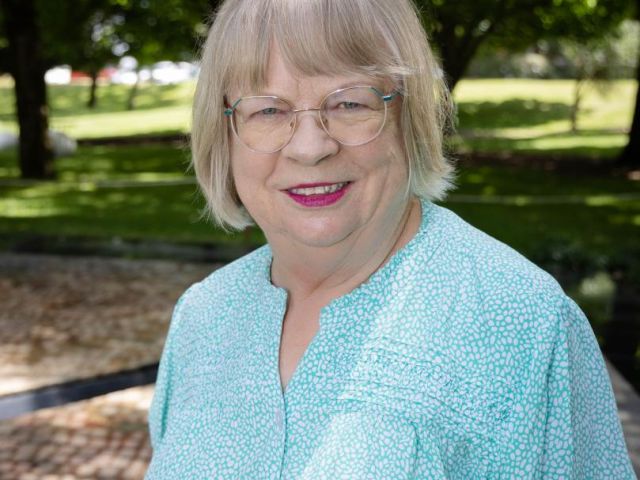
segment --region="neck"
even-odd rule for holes
[[[372,225],[364,231],[351,235],[338,244],[323,248],[301,245],[275,239],[268,239],[273,253],[271,276],[274,284],[287,290],[291,298],[301,301],[313,299],[323,305],[338,297],[347,293],[366,281],[369,277],[386,263],[394,253],[408,243],[418,230],[421,220],[420,203],[416,198],[407,202],[398,221],[389,230],[380,225]]]

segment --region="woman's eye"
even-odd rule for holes
[[[352,109],[356,109],[362,107],[363,105],[359,103],[355,102],[348,101],[344,101],[338,104],[338,108],[343,109],[348,109],[348,110]]]
[[[285,111],[279,108],[275,107],[267,107],[259,109],[254,111],[249,115],[248,119],[257,120],[264,120],[269,119],[269,120],[282,118],[285,113]]]

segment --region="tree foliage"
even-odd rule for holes
[[[485,42],[492,42],[515,49],[527,47],[542,38],[569,38],[579,41],[601,36],[610,31],[631,15],[631,0],[467,0],[452,2],[444,0],[415,0],[423,15],[424,23],[440,55],[451,89],[461,79],[474,55]]]

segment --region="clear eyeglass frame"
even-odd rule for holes
[[[320,124],[327,135],[334,140],[343,145],[348,146],[358,146],[366,144],[378,137],[384,128],[386,121],[388,109],[388,105],[396,96],[401,95],[400,91],[394,90],[388,94],[382,93],[378,88],[368,85],[356,85],[335,90],[327,94],[323,99],[318,108],[296,109],[286,100],[279,97],[270,95],[241,97],[229,106],[225,107],[224,114],[230,121],[233,132],[237,139],[248,149],[256,153],[262,153],[266,154],[275,153],[281,150],[290,142],[294,135],[297,125],[297,113],[308,111],[313,111],[317,112]],[[348,143],[336,138],[330,132],[323,119],[322,113],[328,99],[337,94],[356,88],[367,88],[371,90],[380,97],[384,106],[384,115],[380,126],[373,136],[367,140],[355,143]],[[258,98],[279,100],[290,107],[290,114],[292,118],[291,131],[287,139],[278,148],[270,150],[258,150],[246,144],[241,137],[238,131],[234,117],[237,106],[244,100]]]

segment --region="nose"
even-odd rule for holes
[[[304,111],[298,112],[297,117],[296,126],[292,137],[288,144],[283,148],[282,153],[286,156],[300,163],[307,165],[314,165],[327,158],[337,153],[339,149],[339,143],[330,137],[321,125],[318,111]]]

